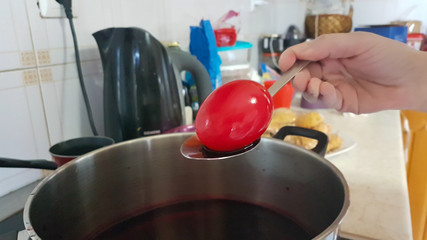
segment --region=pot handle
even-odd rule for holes
[[[305,128],[298,127],[294,126],[285,126],[280,129],[273,137],[274,138],[283,140],[286,136],[290,135],[294,135],[299,136],[311,138],[317,140],[317,144],[311,151],[317,153],[322,156],[325,156],[326,151],[328,143],[328,136],[324,133],[316,130]]]
[[[57,165],[53,161],[43,160],[22,160],[6,158],[1,158],[0,156],[0,167],[15,168],[25,168],[42,169],[53,170],[57,169]]]

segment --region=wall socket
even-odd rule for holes
[[[38,4],[40,12],[41,17],[44,18],[66,18],[66,17],[63,6],[59,4],[56,0],[38,0]],[[77,16],[75,4],[75,3],[79,1],[74,0],[72,3],[73,17],[74,18],[78,17]]]

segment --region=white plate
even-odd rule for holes
[[[334,157],[341,154],[346,152],[352,149],[357,145],[356,142],[347,136],[344,136],[340,134],[338,134],[343,140],[343,142],[340,148],[335,150],[331,152],[326,154],[325,157],[326,158]]]
[[[302,108],[298,106],[293,106],[292,105],[291,110],[296,113],[313,112],[317,112],[322,115],[323,119],[324,117],[324,122],[332,127],[332,133],[335,133],[344,140],[340,148],[333,151],[325,155],[325,158],[330,158],[344,153],[352,149],[357,145],[355,141],[350,137],[344,134],[342,134],[340,129],[338,129],[334,128],[334,122],[338,120],[343,121],[342,117],[343,113],[340,113],[335,110],[331,109],[310,109]],[[339,119],[336,118],[339,117]]]

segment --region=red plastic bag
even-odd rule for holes
[[[218,47],[229,46],[234,46],[237,40],[237,35],[239,31],[239,26],[236,26],[237,24],[230,23],[228,20],[239,15],[239,13],[232,10],[229,11],[229,12],[224,15],[219,19],[215,22],[213,26],[216,40],[216,44]]]

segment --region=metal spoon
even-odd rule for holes
[[[234,151],[226,152],[220,152],[211,150],[205,147],[200,141],[197,135],[193,135],[193,136],[187,139],[181,146],[180,150],[182,155],[188,159],[199,160],[220,160],[229,158],[244,154],[254,149],[259,143],[260,139],[245,147]],[[290,81],[294,78],[296,74],[305,68],[311,61],[296,61],[292,68],[286,72],[268,89],[269,95],[273,96],[283,87]]]

